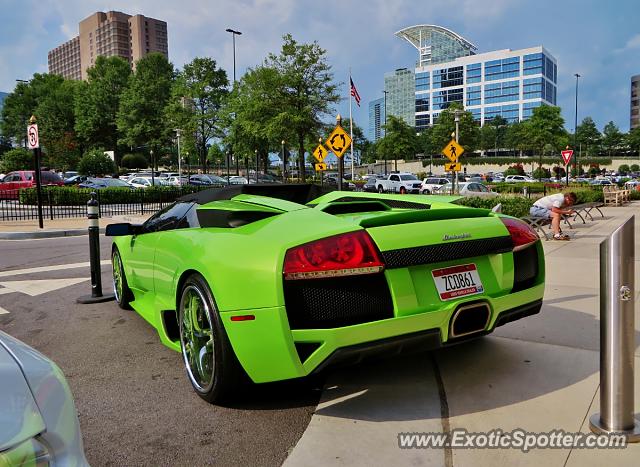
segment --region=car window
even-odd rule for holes
[[[484,192],[488,192],[490,191],[486,186],[482,184],[478,184],[479,191]]]
[[[23,178],[27,181],[29,181],[33,180],[33,174],[31,173],[27,173],[26,175],[25,173],[25,178]]]
[[[418,180],[417,177],[411,174],[405,174],[407,175],[402,175],[401,174],[400,179],[405,181],[414,180]]]
[[[143,225],[143,229],[145,233],[156,232],[176,229],[190,227],[192,222],[187,219],[186,222],[182,222],[189,210],[193,207],[194,203],[177,202],[159,211],[147,220]],[[197,223],[197,218],[195,222]]]
[[[400,180],[398,176],[396,175],[392,175],[390,178],[391,181],[398,181]]]

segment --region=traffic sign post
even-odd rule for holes
[[[28,148],[33,150],[36,187],[37,202],[38,214],[39,228],[43,228],[42,196],[41,187],[41,165],[40,167],[41,153],[39,139],[38,127],[36,123],[36,117],[32,116],[29,121],[29,124],[27,128],[27,140]]]
[[[457,131],[456,134],[456,139],[452,138],[442,150],[441,153],[451,161],[451,163],[445,163],[445,171],[453,172],[452,185],[452,194],[454,194],[455,188],[457,181],[457,172],[461,170],[461,165],[458,161],[460,156],[464,153],[464,148],[456,141],[457,137]]]
[[[325,142],[326,146],[338,157],[338,190],[342,192],[342,183],[344,171],[344,162],[342,157],[351,143],[351,138],[341,126],[341,116],[338,114],[336,118],[337,122],[336,126]]]
[[[319,144],[313,152],[314,157],[315,157],[318,162],[319,163],[323,163],[323,162],[326,157],[328,153],[327,149],[321,144]]]
[[[566,184],[568,187],[569,181],[569,164],[573,155],[573,150],[568,149],[569,147],[567,146],[566,150],[560,152],[565,166],[566,178]],[[579,175],[576,170],[576,178]]]

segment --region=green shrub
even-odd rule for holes
[[[129,154],[124,155],[121,161],[120,165],[129,169],[146,169],[149,165],[147,160],[144,155],[139,153]]]
[[[487,164],[505,166],[509,166],[515,163],[525,165],[532,164],[554,165],[562,162],[560,157],[543,157],[541,160],[538,156],[530,157],[519,157],[515,156],[509,157],[482,157],[465,154],[460,158],[460,162],[464,165],[482,165]],[[610,165],[612,160],[610,157],[582,157],[578,160],[580,164],[589,164],[594,163],[602,165]],[[422,163],[423,167],[427,167],[431,163],[435,166],[441,166],[450,161],[446,158],[437,156],[439,157],[433,157],[432,162],[430,157],[423,158]]]
[[[532,178],[536,179],[547,178],[551,178],[551,173],[549,169],[539,167],[534,170],[534,171],[532,175]]]
[[[630,167],[630,171],[635,172],[639,172],[640,170],[640,165],[636,164],[632,164]]]
[[[630,168],[629,165],[625,164],[623,164],[619,166],[618,171],[619,174],[624,175],[628,174],[630,172]]]
[[[29,151],[23,148],[15,148],[4,153],[0,159],[0,172],[5,173],[21,170],[33,170],[33,163],[34,161],[32,152]]]
[[[502,204],[502,213],[508,215],[516,217],[523,217],[529,215],[530,208],[533,204],[534,200],[523,197],[511,197],[501,196],[493,198],[484,198],[473,196],[460,198],[453,203],[455,204],[477,208],[491,209],[498,204]]]
[[[520,164],[516,164],[514,165],[509,167],[504,173],[505,176],[512,175],[524,175],[525,173],[523,166]]]
[[[43,187],[43,199],[46,204],[51,203],[52,205],[71,206],[85,205],[90,198],[91,191],[96,191],[99,204],[123,204],[146,203],[169,203],[186,194],[192,193],[208,188],[190,185],[185,185],[180,187],[158,186],[134,190],[124,187],[112,187],[99,190],[85,189],[74,187]],[[22,204],[37,204],[35,188],[20,189],[19,198]]]
[[[94,149],[85,154],[81,159],[78,165],[78,172],[82,175],[97,176],[101,176],[113,174],[115,171],[115,165],[111,158],[105,154],[103,150],[99,149]]]

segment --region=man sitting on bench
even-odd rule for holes
[[[560,226],[560,222],[563,215],[573,215],[573,210],[568,208],[576,203],[577,197],[575,193],[570,192],[565,194],[561,193],[546,196],[536,201],[530,209],[530,215],[533,217],[539,217],[551,219],[551,225],[554,240],[569,240],[569,236],[562,233]]]

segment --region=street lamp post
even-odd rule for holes
[[[232,29],[227,27],[226,32],[227,32],[232,34],[233,46],[233,77],[234,85],[235,87],[236,77],[236,54],[235,39],[236,35],[240,35],[243,33]],[[236,175],[239,175],[239,161],[237,157],[236,158]],[[235,119],[235,114],[234,116],[234,121]]]
[[[152,186],[155,186],[155,164],[154,153],[152,149],[151,148],[150,153],[152,164]]]
[[[575,152],[577,144],[577,123],[578,101],[578,80],[581,75],[575,72],[574,76],[576,77],[575,100],[575,108],[574,131],[574,142],[573,146],[574,154],[573,153],[574,161],[574,168],[575,176],[578,177],[579,175],[578,171],[577,156],[576,152]]]
[[[178,186],[180,186],[182,181],[181,165],[181,161],[180,142],[181,131],[182,130],[178,129],[173,130],[176,132],[177,138],[177,146],[178,166]]]
[[[256,164],[256,183],[260,182],[259,181],[259,175],[258,177],[259,169],[259,154],[258,149],[255,150]],[[247,177],[249,176],[247,173]]]
[[[286,142],[284,139],[281,142],[282,156],[282,171],[283,183],[286,183],[286,161],[285,146]]]
[[[388,91],[384,90],[383,89],[384,97],[384,116],[385,136],[386,138],[387,112],[387,97]],[[385,176],[389,175],[388,174],[387,167],[387,156],[385,153],[384,158],[384,164]]]

